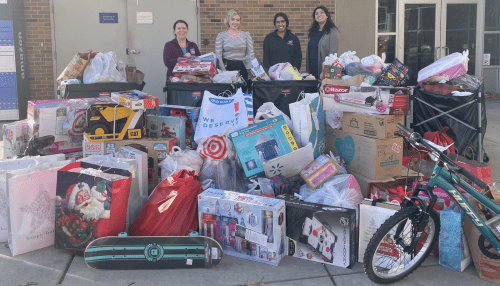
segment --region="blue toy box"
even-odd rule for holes
[[[277,266],[286,253],[285,234],[286,234],[285,201],[278,199],[209,188],[198,196],[199,226],[200,235],[211,237],[217,240],[223,248],[224,254],[269,264]]]
[[[299,149],[293,137],[292,132],[284,119],[282,115],[263,121],[229,134],[234,146],[247,177],[264,175],[264,170],[263,163],[286,154]]]
[[[162,105],[154,108],[154,115],[161,116],[181,116],[186,118],[186,127],[185,148],[194,149],[194,150],[198,147],[194,139],[194,132],[196,129],[196,124],[197,126],[200,111],[200,107],[183,106],[175,105]]]

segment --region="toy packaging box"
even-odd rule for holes
[[[173,70],[174,75],[176,74],[185,75],[189,75],[206,76],[212,78],[217,74],[217,70],[213,62],[204,61],[202,62],[180,62],[176,64]]]
[[[136,110],[157,107],[159,104],[159,100],[155,97],[143,92],[136,90],[129,90],[131,91],[115,92],[111,92],[111,98],[113,101],[118,103],[133,110]]]
[[[3,154],[0,159],[11,159],[15,157],[23,154],[27,146],[28,138],[28,122],[25,118],[25,120],[17,121],[10,123],[3,124],[2,128],[3,140],[3,147],[4,149]]]
[[[288,255],[291,256],[336,266],[347,268],[352,266],[357,261],[356,257],[357,253],[356,248],[356,210],[329,206],[325,205],[301,201],[296,197],[291,196],[286,193],[277,197],[285,200],[287,220],[286,223],[286,234],[288,238]]]
[[[92,142],[85,139],[83,145],[83,153],[84,157],[92,155],[102,155],[113,154],[125,146],[130,146],[140,150],[148,154],[148,189],[150,194],[158,184],[161,173],[161,168],[158,168],[159,163],[169,154],[176,142],[177,138],[143,138],[141,139],[133,139],[110,141],[103,142],[103,141]]]
[[[233,143],[236,151],[244,170],[246,176],[249,177],[263,175],[264,171],[263,163],[286,154],[299,149],[290,129],[282,115],[268,119],[231,133],[229,136]]]
[[[154,115],[161,116],[178,116],[186,118],[186,125],[185,148],[193,149],[194,150],[198,147],[194,139],[194,129],[195,131],[199,119],[200,107],[183,106],[175,105],[161,105],[154,109]]]
[[[387,87],[376,87],[332,85],[325,85],[323,88],[323,104],[324,110],[328,110],[350,112],[356,112],[378,114],[405,115],[409,115],[409,89],[402,87],[393,88]]]
[[[146,129],[147,135],[151,138],[177,138],[177,144],[183,151],[186,147],[186,118],[177,116],[166,116],[146,115]]]
[[[285,201],[278,199],[209,188],[198,196],[199,227],[200,235],[208,236],[214,238],[222,245],[225,255],[233,256],[273,265],[278,265],[281,259],[286,255],[285,230],[286,221],[285,212]]]

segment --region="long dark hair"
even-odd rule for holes
[[[327,34],[330,33],[331,29],[336,28],[336,27],[332,20],[331,19],[331,15],[327,8],[323,6],[317,6],[313,11],[312,15],[313,21],[308,33],[308,37],[311,38],[317,33],[318,33],[320,28],[319,24],[315,19],[315,13],[318,9],[322,9],[325,13],[327,16],[327,20],[323,28],[323,32]]]

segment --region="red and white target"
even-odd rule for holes
[[[228,159],[228,147],[226,141],[227,140],[225,136],[213,135],[208,138],[203,142],[202,147],[200,151],[200,155],[206,158],[215,160]]]
[[[75,112],[75,113],[74,117],[70,121],[70,128],[67,133],[71,136],[80,136],[84,133],[87,126],[86,113],[86,109],[80,109]]]

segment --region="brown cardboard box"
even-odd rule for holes
[[[404,115],[374,115],[361,113],[345,112],[343,114],[343,124],[342,128],[344,132],[380,139],[384,139],[395,138],[394,133],[399,130],[396,125],[399,123],[404,124]]]
[[[371,179],[382,179],[400,175],[402,168],[403,138],[380,139],[376,139],[348,133],[326,126],[325,140],[327,150],[331,151],[336,156],[341,156],[346,163],[348,170],[358,173]]]
[[[84,139],[83,144],[83,156],[86,157],[92,155],[104,155],[111,154],[117,151],[122,147],[137,144],[141,145],[147,149],[148,157],[148,177],[151,175],[152,179],[148,184],[148,188],[150,193],[159,182],[159,169],[158,165],[170,152],[173,146],[175,146],[176,138],[161,138],[157,139],[151,138],[143,138],[141,139],[131,139],[112,141],[105,141],[91,142]],[[137,148],[144,151],[143,148]]]

